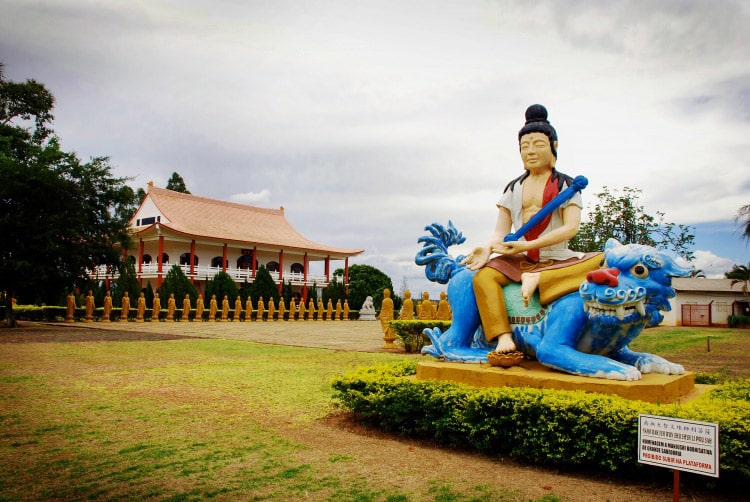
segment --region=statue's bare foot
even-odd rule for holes
[[[518,349],[513,341],[511,333],[506,333],[501,335],[498,339],[497,344],[495,351],[499,353],[504,353],[513,352]]]
[[[521,292],[524,304],[527,308],[529,306],[530,300],[537,288],[539,283],[540,277],[540,272],[527,272],[521,274]]]

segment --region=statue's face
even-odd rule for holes
[[[522,136],[520,142],[520,153],[526,170],[535,170],[551,168],[555,166],[556,158],[552,151],[549,139],[545,134],[538,132],[532,132]]]

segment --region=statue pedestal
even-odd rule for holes
[[[544,366],[536,361],[523,361],[520,365],[505,369],[483,364],[430,361],[418,363],[416,378],[420,380],[435,380],[448,381],[480,387],[521,387],[563,390],[580,390],[588,392],[615,395],[628,399],[663,404],[675,402],[683,402],[699,395],[702,389],[695,388],[693,372],[681,375],[645,374],[641,380],[632,382],[585,377],[563,373]]]
[[[360,312],[360,314],[358,320],[363,321],[377,321],[377,319],[374,313],[364,313],[364,314]]]

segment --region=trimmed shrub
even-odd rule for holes
[[[720,465],[723,483],[749,482],[750,476],[750,379],[727,383],[684,405],[661,405],[629,400],[615,396],[582,392],[509,387],[479,388],[448,382],[415,380],[416,361],[404,361],[394,364],[366,368],[333,379],[334,396],[342,406],[359,415],[362,419],[383,429],[400,435],[431,440],[447,446],[469,446],[488,454],[501,454],[538,465],[577,467],[609,472],[632,472],[648,468],[636,461],[638,414],[651,414],[720,424]]]
[[[419,353],[424,345],[431,343],[428,337],[423,334],[424,329],[439,328],[444,332],[450,327],[452,321],[432,320],[428,321],[424,320],[394,320],[389,322],[389,326],[392,327],[396,336],[404,345],[406,352],[411,353]]]

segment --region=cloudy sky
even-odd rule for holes
[[[82,159],[109,155],[116,175],[130,177],[135,189],[151,180],[163,187],[173,171],[182,175],[193,194],[269,207],[285,206],[287,218],[304,236],[325,244],[367,249],[350,262],[374,265],[390,275],[396,289],[440,291],[442,287],[427,284],[413,260],[424,225],[452,220],[468,239],[455,255],[488,240],[497,214],[495,203],[504,185],[523,171],[516,139],[528,104],[544,103],[559,136],[559,170],[590,179],[583,199],[590,202],[603,186],[640,188],[647,213],[664,212],[666,220],[696,227],[695,266],[719,276],[734,263],[748,263],[750,249],[738,236],[733,217],[750,196],[750,3],[741,1],[448,1],[58,0],[0,0],[0,57],[8,80],[33,78],[46,84],[57,98],[54,127],[66,150],[76,150]]]

